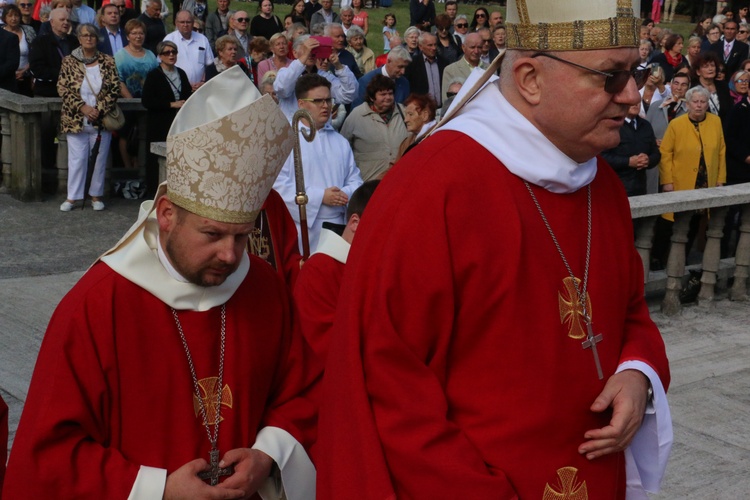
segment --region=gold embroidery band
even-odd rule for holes
[[[198,201],[190,200],[172,191],[168,190],[168,197],[174,204],[199,216],[204,217],[219,222],[228,223],[245,224],[254,222],[260,210],[260,209],[252,211],[224,209],[207,205],[206,200]]]
[[[506,42],[509,49],[556,51],[604,49],[615,47],[638,47],[641,19],[630,16],[619,16],[612,18],[599,20],[566,22],[562,23],[540,23],[536,24],[518,23],[507,23],[511,33]]]

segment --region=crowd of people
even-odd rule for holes
[[[354,130],[363,115],[378,116],[379,125],[396,131],[381,137],[377,128],[366,130],[364,137],[347,135],[365,180],[383,175],[415,139],[405,123],[404,103],[410,95],[431,97],[438,117],[474,67],[486,68],[506,42],[502,13],[478,7],[471,20],[459,14],[457,2],[450,0],[441,5],[444,11],[437,15],[433,0],[410,2],[410,26],[400,35],[393,12],[382,14],[383,54],[376,54],[367,45],[367,35],[377,22],[365,8],[363,0],[354,0],[335,11],[332,0],[297,1],[282,21],[275,13],[272,0],[262,0],[254,17],[245,10],[230,10],[228,0],[219,0],[214,11],[202,0],[186,0],[180,5],[172,5],[175,29],[169,33],[165,19],[170,12],[164,0],[143,0],[140,15],[127,0],[105,0],[97,12],[79,0],[55,0],[51,2],[8,4],[2,15],[5,30],[0,31],[1,59],[8,70],[3,72],[0,87],[32,96],[64,98],[66,114],[61,121],[76,120],[90,134],[89,146],[68,148],[69,181],[67,197],[59,209],[66,212],[85,204],[85,197],[91,197],[93,208],[103,210],[104,163],[113,139],[117,145],[118,163],[127,169],[138,170],[136,116],[128,112],[119,130],[107,130],[102,123],[106,115],[116,112],[116,98],[140,98],[148,111],[148,141],[164,141],[174,115],[184,101],[205,82],[237,64],[263,94],[270,93],[290,119],[298,107],[294,86],[302,74],[319,73],[331,82],[332,106],[331,125],[338,133],[351,115],[347,131]],[[81,71],[73,93],[59,80],[65,57],[83,61],[83,57],[76,57],[87,34],[78,29],[87,24],[96,28],[97,39],[90,57],[102,61],[92,67],[115,65],[120,83],[119,92],[101,92],[95,77],[92,95]],[[46,121],[43,127],[43,168],[54,168],[54,140],[58,130],[70,135],[70,127]],[[377,73],[395,83],[393,101],[375,104],[367,86]],[[146,196],[154,196],[158,182],[158,159],[149,152],[145,166]],[[84,96],[92,102],[85,107],[75,106]],[[18,55],[13,40],[12,34],[18,38]],[[327,53],[324,57],[315,57],[319,49]],[[67,141],[76,145],[75,135]],[[424,131],[412,120],[413,128]]]
[[[489,497],[587,496],[608,499],[658,489],[671,445],[671,422],[666,397],[670,373],[664,346],[643,299],[642,265],[632,243],[630,220],[627,196],[750,181],[750,112],[747,8],[699,23],[688,41],[649,19],[641,23],[617,0],[602,0],[607,20],[594,18],[585,0],[570,0],[564,9],[550,8],[549,0],[509,0],[508,28],[501,12],[479,6],[472,15],[459,14],[456,1],[410,0],[409,27],[401,33],[393,12],[376,19],[363,0],[351,0],[335,10],[332,0],[295,0],[285,18],[275,15],[273,0],[260,0],[256,16],[218,0],[214,11],[202,0],[186,0],[178,5],[146,0],[139,15],[125,0],[112,0],[92,14],[69,0],[54,0],[46,19],[9,6],[2,15],[18,55],[8,86],[22,93],[63,98],[61,125],[69,144],[68,194],[60,209],[68,212],[91,197],[94,210],[103,210],[104,161],[114,132],[104,125],[119,97],[140,97],[148,114],[148,141],[167,141],[166,183],[160,185],[153,155],[146,168],[150,196],[131,231],[92,267],[64,300],[49,327],[10,460],[5,492],[13,499],[24,494],[73,496],[210,496],[217,481],[231,499],[268,494],[283,485],[289,499],[314,498],[316,465],[318,498]],[[139,166],[127,145],[134,118],[126,115],[116,132],[125,166]],[[476,94],[448,119],[445,114],[464,88]],[[367,34],[383,36],[383,54],[367,46]],[[307,112],[297,132],[289,126],[298,110]],[[666,2],[664,21],[672,20],[674,2]],[[518,35],[550,29],[556,37]],[[167,31],[166,12],[173,14],[175,31]],[[588,37],[585,51],[571,32]],[[588,104],[571,114],[572,101]]]
[[[750,153],[747,134],[748,84],[750,77],[748,6],[740,3],[735,15],[705,16],[699,20],[688,40],[650,19],[644,20],[641,28],[640,67],[651,72],[641,92],[641,103],[636,113],[631,113],[621,129],[621,144],[602,153],[621,178],[629,196],[651,193],[698,189],[750,181]],[[673,215],[666,213],[656,226],[652,265],[656,268],[663,268],[666,262]],[[738,209],[731,209],[727,218],[722,252],[726,256],[733,254],[731,240],[740,225]],[[700,213],[693,217],[688,243],[688,251],[694,240],[701,237],[706,225],[707,213]],[[686,301],[695,299],[696,290],[682,297]]]

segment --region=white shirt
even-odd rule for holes
[[[311,252],[316,250],[323,222],[331,222],[344,225],[346,207],[323,205],[324,189],[334,186],[338,187],[350,197],[363,182],[355,162],[349,142],[330,125],[326,124],[323,128],[317,131],[315,138],[310,144],[300,136],[300,144],[306,192],[309,201],[306,207]],[[286,161],[273,186],[285,202],[290,213],[295,222],[300,240],[300,252],[302,248],[301,239],[299,209],[295,202],[296,186],[294,167],[294,156],[292,152]]]
[[[214,56],[207,38],[203,35],[193,31],[190,39],[183,38],[179,31],[175,30],[167,35],[164,40],[171,41],[177,45],[178,49],[178,57],[175,65],[183,70],[186,74],[191,85],[204,81],[205,68],[214,62]]]

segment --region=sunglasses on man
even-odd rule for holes
[[[604,76],[605,80],[604,90],[608,93],[615,94],[622,92],[629,82],[631,77],[634,79],[639,90],[644,86],[651,72],[650,67],[640,69],[624,70],[619,70],[606,72],[587,67],[555,56],[549,53],[540,52],[530,56],[533,58],[543,56],[590,72]]]

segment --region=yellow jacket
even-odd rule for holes
[[[726,182],[726,151],[721,122],[718,116],[707,112],[706,119],[699,124],[700,137],[687,114],[677,117],[670,122],[664,136],[660,147],[661,157],[659,168],[661,185],[674,184],[674,191],[694,189],[699,165],[702,142],[708,177],[708,187],[713,187]]]

